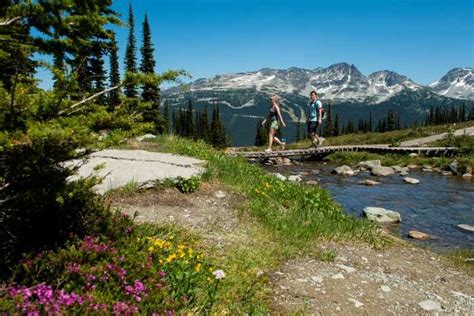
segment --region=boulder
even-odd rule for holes
[[[409,169],[416,169],[419,167],[415,164],[411,164],[406,167]]]
[[[419,184],[420,182],[420,180],[414,178],[406,177],[402,179],[404,180],[404,181],[409,184]]]
[[[456,175],[458,172],[458,164],[457,160],[455,160],[449,164],[448,167],[451,172]]]
[[[136,137],[136,140],[140,142],[141,142],[148,139],[153,139],[157,137],[156,135],[150,134],[146,134],[141,136]]]
[[[422,168],[422,171],[425,172],[433,172],[433,169],[429,168]]]
[[[470,173],[466,173],[461,176],[464,178],[471,178],[472,176],[472,174]]]
[[[473,226],[466,224],[461,224],[457,225],[457,227],[463,230],[467,231],[472,232],[474,233],[474,226]]]
[[[273,175],[279,179],[283,181],[287,180],[287,178],[281,174],[279,173],[274,173]]]
[[[389,176],[394,174],[395,173],[393,169],[390,167],[376,166],[371,169],[371,171],[372,175],[379,176]]]
[[[308,185],[318,185],[318,182],[314,180],[310,180],[305,183]]]
[[[413,158],[416,157],[420,156],[416,153],[410,153],[409,156]]]
[[[450,171],[442,171],[442,175],[445,176],[451,176],[454,174]]]
[[[378,167],[382,166],[381,161],[379,160],[369,160],[367,161],[363,161],[358,163],[357,166],[365,168],[370,170],[374,167]]]
[[[431,238],[430,235],[425,233],[413,230],[412,230],[408,232],[408,236],[411,238],[418,240],[429,240]]]
[[[378,207],[367,207],[363,209],[363,215],[370,220],[377,221],[375,222],[382,223],[397,223],[401,222],[401,217],[399,213],[397,212]]]
[[[343,165],[343,166],[338,167],[333,170],[333,173],[335,173],[339,175],[347,176],[351,176],[354,175],[354,171],[348,166],[347,165]]]
[[[410,173],[409,172],[403,171],[401,173],[400,171],[400,176],[406,176]]]
[[[299,175],[292,175],[288,177],[288,180],[294,182],[301,182],[302,180],[301,176]]]
[[[367,186],[373,186],[378,185],[381,183],[373,180],[366,179],[368,180],[365,180],[361,181],[358,183],[363,184]]]

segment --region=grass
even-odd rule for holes
[[[383,240],[376,232],[376,226],[368,221],[357,219],[344,213],[341,207],[334,202],[328,191],[320,188],[307,186],[295,183],[284,182],[270,175],[262,169],[248,163],[245,159],[229,157],[225,153],[214,150],[206,144],[166,135],[159,137],[153,141],[161,143],[161,149],[169,152],[191,156],[208,161],[208,171],[212,176],[248,199],[251,215],[255,217],[284,244],[290,244],[304,247],[319,237],[328,239],[361,240],[376,246],[383,244]]]
[[[450,262],[452,262],[456,267],[461,268],[467,272],[470,276],[474,276],[474,250],[472,249],[459,249],[461,250],[457,250],[447,253],[446,256]]]

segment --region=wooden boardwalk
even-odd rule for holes
[[[457,153],[458,149],[454,147],[391,147],[387,145],[347,145],[343,146],[322,146],[317,148],[301,149],[266,152],[262,151],[254,152],[241,152],[237,151],[228,153],[233,156],[241,156],[250,159],[262,159],[276,157],[297,157],[320,156],[324,156],[336,152],[347,152],[362,151],[378,153],[397,153],[401,154],[412,153],[429,156],[452,156]]]

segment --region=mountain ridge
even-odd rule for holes
[[[405,89],[413,90],[428,89],[436,94],[459,99],[474,100],[474,71],[472,67],[455,68],[451,70],[439,80],[427,85],[418,84],[407,76],[387,69],[375,71],[365,76],[354,64],[340,62],[329,66],[325,68],[319,67],[311,70],[297,67],[290,67],[286,69],[268,68],[263,68],[253,71],[223,74],[208,78],[199,78],[189,84],[189,91],[255,89],[259,91],[264,90],[269,93],[294,93],[306,95],[312,90],[317,90],[323,98],[332,99],[336,102],[344,101],[368,102],[372,104],[376,104],[384,101]],[[166,90],[165,94],[179,93],[180,87],[174,87]]]

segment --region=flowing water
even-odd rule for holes
[[[285,175],[303,173],[303,181],[315,180],[319,182],[321,186],[329,190],[336,201],[351,215],[360,217],[364,207],[375,206],[399,212],[402,219],[401,223],[390,227],[393,232],[408,240],[407,233],[411,230],[416,230],[430,234],[433,238],[428,241],[411,241],[421,245],[426,245],[439,249],[474,248],[474,233],[463,230],[457,227],[458,224],[466,224],[474,226],[474,180],[468,180],[458,176],[443,176],[436,172],[424,172],[420,171],[410,172],[409,176],[421,180],[420,184],[414,185],[406,184],[398,174],[386,177],[374,177],[367,172],[363,172],[351,177],[338,176],[330,172],[338,165],[326,164],[319,162],[304,162],[302,166],[280,167],[267,167],[268,171],[281,173]],[[371,179],[382,183],[376,186],[367,186],[358,183],[366,179]]]

